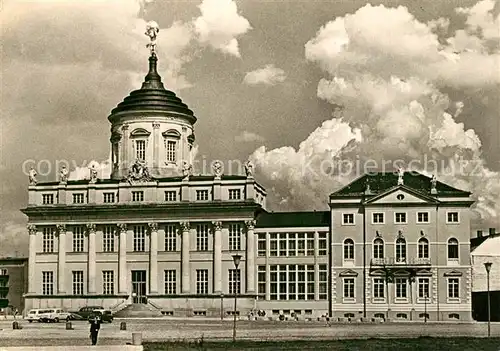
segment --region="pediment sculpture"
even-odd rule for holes
[[[151,179],[147,166],[145,161],[137,159],[130,169],[129,172],[128,177],[128,181],[131,183],[135,181],[150,181]]]

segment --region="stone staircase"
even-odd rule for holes
[[[150,304],[133,303],[125,307],[119,311],[114,314],[115,318],[155,318],[163,317],[161,311]]]

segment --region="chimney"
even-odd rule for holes
[[[478,238],[482,238],[483,235],[483,231],[481,230],[477,230],[477,236]]]
[[[496,232],[495,228],[489,228],[489,235],[492,236],[490,235],[495,235],[495,230]]]

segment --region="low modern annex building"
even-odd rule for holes
[[[457,189],[420,174],[411,172],[394,173],[381,173],[365,175],[330,195],[331,219],[332,289],[331,312],[334,316],[356,318],[360,317],[411,320],[430,319],[434,321],[459,320],[471,320],[470,216],[471,194]]]

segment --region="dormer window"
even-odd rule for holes
[[[178,147],[181,135],[177,130],[172,129],[167,131],[162,134],[164,138],[165,148],[165,162],[168,164],[173,164],[177,163],[178,157]]]

